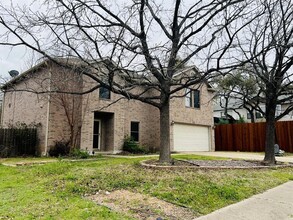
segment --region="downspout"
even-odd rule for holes
[[[4,108],[4,103],[5,105],[4,101],[5,99],[6,91],[4,91],[2,103],[1,110],[1,125],[3,128],[3,122]]]
[[[50,107],[51,91],[51,80],[52,74],[51,76],[51,71],[49,71],[49,79],[48,94],[47,111],[46,127],[45,140],[45,149],[43,153],[43,156],[47,156],[48,154],[48,147],[49,131],[49,127],[50,111]]]
[[[14,126],[15,121],[14,123],[15,113],[15,104],[16,96],[16,92],[14,91],[15,92],[11,95],[14,96],[13,100],[13,104],[12,117],[12,123]]]

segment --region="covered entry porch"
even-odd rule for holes
[[[114,113],[106,112],[95,111],[94,114],[93,127],[93,131],[92,136],[93,134],[93,141],[92,145],[93,149],[94,152],[98,151],[103,152],[108,151],[106,152],[113,151],[114,149]]]

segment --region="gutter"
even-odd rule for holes
[[[43,155],[43,156],[47,156],[48,154],[48,147],[49,131],[49,127],[50,111],[50,107],[51,91],[51,79],[52,75],[50,70],[49,72],[49,86],[48,91],[49,91],[48,95],[47,110],[46,128],[45,139],[45,149],[43,153],[42,151]]]
[[[1,125],[3,128],[3,120],[4,116],[3,118],[4,113],[4,109],[5,99],[6,92],[4,90],[3,95],[2,103],[1,110]]]

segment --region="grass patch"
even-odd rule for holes
[[[184,170],[159,170],[145,169],[139,166],[138,162],[147,158],[98,158],[94,161],[83,161],[79,162],[59,161],[42,165],[15,167],[7,167],[0,164],[0,205],[1,209],[0,218],[9,219],[121,219],[130,219],[129,217],[120,213],[116,213],[102,206],[98,206],[92,202],[83,198],[84,195],[93,193],[99,190],[112,191],[118,189],[125,189],[151,195],[167,201],[189,207],[199,213],[206,214],[222,207],[236,202],[293,179],[293,168],[257,170]],[[175,158],[188,159],[211,159],[208,157],[185,155],[176,155]],[[8,159],[15,162],[16,159]]]

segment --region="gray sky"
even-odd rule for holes
[[[0,46],[0,77],[9,77],[8,71],[13,70],[18,70],[20,73],[28,69],[33,63],[32,54],[31,50],[26,50],[23,46],[21,47],[8,47]],[[0,0],[0,3],[3,4],[8,5],[13,4],[13,6],[19,5],[21,6],[25,4],[29,5],[29,8],[34,11],[40,11],[40,7],[41,0],[25,0],[27,1],[21,0]],[[174,0],[155,0],[159,2],[164,2],[165,5],[169,5],[171,8]],[[185,0],[184,3],[184,7],[185,5],[188,9],[189,5],[190,4],[195,3],[191,0]],[[161,41],[161,37],[158,38],[158,36],[156,32],[155,38],[151,40],[155,45],[155,42],[157,42]],[[0,26],[0,35],[4,30],[4,28]],[[120,3],[127,0],[119,0],[119,4]],[[35,2],[32,4],[28,3],[30,2]],[[198,64],[195,65],[199,66]]]
[[[24,64],[28,61],[29,54],[30,53],[26,51],[24,47],[18,47],[12,48],[8,47],[0,46],[0,52],[1,50],[0,57],[0,71],[1,77],[5,77],[9,76],[8,71],[13,70],[17,70],[21,72],[27,69],[28,65]]]
[[[14,69],[19,71],[23,70],[23,61],[25,58],[26,54],[25,52],[25,48],[21,47],[11,48],[13,47],[0,46],[0,77],[7,77],[9,76],[8,71]],[[1,0],[1,4],[9,4],[9,1]],[[5,29],[0,25],[0,33],[2,33]],[[18,0],[15,0],[13,4],[17,4],[22,1]]]
[[[23,46],[12,47],[6,46],[1,46],[0,44],[0,78],[5,78],[10,77],[8,73],[8,71],[13,70],[18,70],[20,73],[26,70],[30,67],[32,63],[31,59],[32,55],[32,52],[28,50]],[[9,5],[7,6],[13,5],[15,8],[17,5],[21,6],[26,5],[30,5],[30,9],[34,9],[37,8],[37,4],[35,3],[33,5],[29,3],[35,1],[29,0],[24,1],[22,0],[0,0],[0,3],[4,5]],[[5,30],[0,24],[0,33],[3,33]]]
[[[20,73],[26,70],[33,64],[32,59],[32,54],[31,50],[27,50],[23,47],[16,46],[18,47],[10,47],[0,46],[0,76],[1,78],[5,77],[9,77],[8,71],[13,70],[18,70]],[[34,11],[40,11],[41,5],[42,0],[25,0],[27,1],[21,0],[0,0],[0,3],[9,7],[12,5],[14,7],[26,5],[29,5],[29,8]],[[173,7],[174,0],[157,0],[156,3],[163,2],[167,6]],[[188,8],[188,6],[194,2],[191,0],[184,1],[184,6]],[[5,30],[0,24],[0,35]],[[156,38],[152,39],[153,42],[158,41],[156,34]],[[129,0],[119,0],[119,3],[124,2]]]

